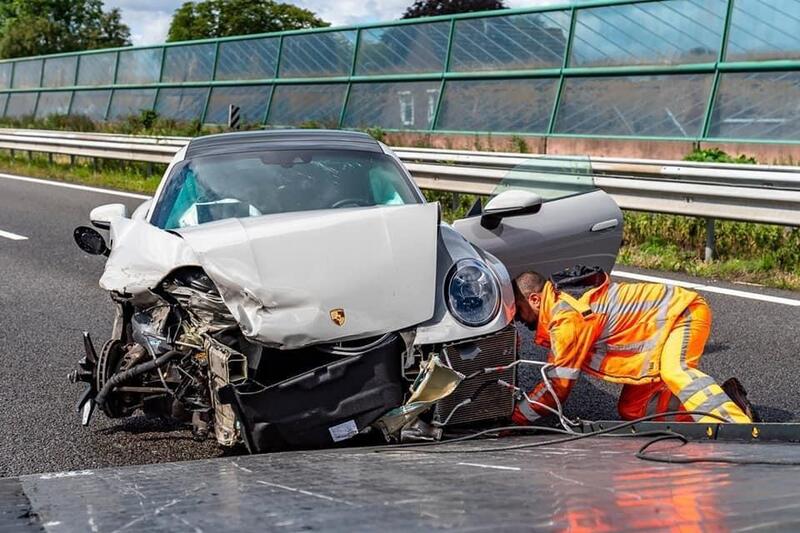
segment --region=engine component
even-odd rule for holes
[[[143,375],[151,371],[161,368],[174,359],[183,354],[176,350],[172,350],[153,360],[134,366],[130,369],[119,372],[113,375],[104,385],[95,398],[97,405],[104,409],[106,397],[112,392],[114,388],[135,378]]]
[[[169,280],[162,282],[162,288],[177,301],[180,307],[192,315],[199,324],[203,324],[209,331],[218,331],[235,325],[236,321],[223,301],[214,283],[201,269],[189,268],[177,272]]]
[[[499,385],[497,381],[502,380],[514,386],[516,382],[516,369],[512,368],[502,371],[479,375],[471,379],[464,380],[453,393],[438,402],[434,414],[437,421],[451,425],[510,417],[514,407],[514,397],[511,389]],[[486,368],[505,366],[517,360],[517,332],[512,324],[497,334],[471,342],[445,346],[444,353],[448,362],[454,370],[468,376]]]
[[[243,440],[251,454],[289,447],[311,448],[326,446],[351,438],[369,426],[384,413],[403,404],[403,384],[401,374],[401,355],[405,346],[400,336],[392,335],[379,344],[361,352],[351,352],[337,360],[266,387],[251,379],[240,385],[229,385],[219,390],[219,399],[223,403],[232,405],[241,424]]]
[[[211,398],[214,414],[214,431],[217,441],[224,446],[233,446],[238,440],[239,436],[236,427],[236,418],[232,406],[219,402],[218,390],[228,385],[237,385],[246,381],[248,377],[247,359],[244,355],[226,346],[211,339],[207,338],[204,348],[208,356],[209,368],[209,377],[211,392]]]

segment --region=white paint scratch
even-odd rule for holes
[[[457,464],[461,466],[468,466],[481,468],[488,469],[492,469],[512,471],[519,471],[522,470],[518,467],[510,467],[506,466],[492,465],[476,463],[466,463],[462,462]]]
[[[155,509],[152,514],[146,514],[138,517],[130,521],[124,525],[120,528],[116,529],[113,533],[117,533],[121,531],[125,530],[134,525],[152,516],[156,516],[160,515],[163,511],[175,505],[181,501],[177,499],[173,499],[172,501]]]
[[[188,527],[192,529],[196,533],[203,533],[202,529],[192,524],[184,518],[176,514],[172,514],[172,517],[178,520]]]
[[[241,466],[237,463],[236,462],[232,462],[232,465],[238,469],[244,472],[249,473],[253,473],[253,471],[245,467]]]
[[[288,486],[259,480],[257,480],[256,483],[272,487],[313,497],[329,501],[340,503],[347,505],[354,505],[353,503],[345,500],[341,500],[330,496]]]

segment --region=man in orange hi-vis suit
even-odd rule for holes
[[[517,318],[536,331],[534,342],[549,349],[547,375],[560,403],[565,401],[581,372],[608,381],[624,384],[618,406],[621,418],[630,420],[653,414],[675,411],[700,411],[714,414],[729,422],[751,423],[755,415],[740,383],[734,377],[721,386],[697,368],[710,332],[711,312],[705,300],[696,293],[683,288],[651,283],[615,283],[601,269],[577,266],[554,275],[548,280],[533,272],[526,272],[514,280]],[[527,397],[532,401],[522,400],[517,404],[512,419],[516,424],[529,424],[549,411],[537,403],[555,408],[557,403],[543,381]],[[719,422],[715,417],[687,414],[669,417],[678,421]]]

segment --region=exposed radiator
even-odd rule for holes
[[[458,404],[470,397],[486,382],[492,382],[470,403],[458,409],[449,420],[448,425],[460,424],[509,417],[513,411],[514,401],[512,393],[508,388],[499,386],[496,382],[499,378],[511,384],[516,384],[516,368],[505,371],[482,375],[462,383],[451,395],[437,403],[435,415],[438,420],[444,422]],[[454,369],[466,375],[487,367],[504,366],[517,360],[517,334],[513,324],[496,334],[479,340],[444,347],[444,354]]]

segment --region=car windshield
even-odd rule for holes
[[[168,177],[152,215],[151,222],[162,229],[177,229],[229,218],[248,217],[279,213],[337,208],[411,204],[422,202],[394,159],[383,153],[347,150],[275,150],[218,156],[200,157],[186,161],[176,166]]]

